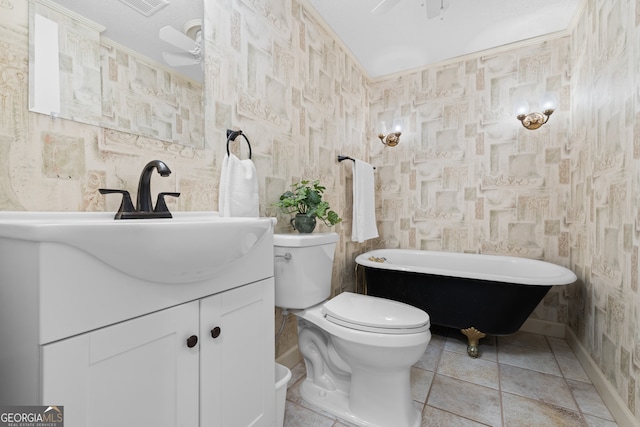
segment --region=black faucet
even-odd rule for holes
[[[161,176],[166,177],[170,175],[171,171],[165,163],[159,160],[153,160],[146,165],[142,171],[139,180],[137,195],[136,211],[141,212],[152,212],[153,210],[150,186],[151,174],[154,168],[156,169]]]
[[[99,189],[100,194],[105,194],[118,193],[122,194],[122,202],[119,209],[114,218],[115,219],[134,219],[157,218],[173,218],[166,205],[165,196],[179,197],[180,193],[174,192],[160,192],[154,209],[151,197],[150,185],[151,175],[154,167],[162,177],[170,176],[171,171],[165,163],[159,160],[153,160],[145,166],[140,176],[138,188],[136,207],[134,209],[129,192],[125,190]]]

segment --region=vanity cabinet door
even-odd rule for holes
[[[201,367],[201,387],[200,391],[201,427],[269,427],[275,423],[274,324],[274,296],[273,279],[269,279],[247,285],[201,300],[200,312],[201,318],[200,333],[202,337],[200,361]]]
[[[195,301],[50,344],[42,346],[42,405],[64,405],[66,427],[111,427],[115,426],[198,427],[199,342],[198,329],[199,303]]]

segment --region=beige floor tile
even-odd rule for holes
[[[504,427],[521,427],[525,426],[546,427],[582,427],[586,425],[579,413],[563,408],[508,393],[502,393],[502,403],[504,410]]]
[[[552,350],[556,356],[574,356],[573,352],[566,341],[561,338],[547,337],[546,338]]]
[[[499,337],[498,340],[498,345],[507,344],[520,346],[540,351],[551,352],[551,349],[545,337],[541,335],[519,331],[511,335]]]
[[[292,374],[291,377],[287,384],[287,388],[292,386],[302,378],[306,376],[306,370],[304,362],[300,362],[290,370]]]
[[[484,360],[479,358],[475,359],[470,357],[466,354],[443,351],[438,368],[437,373],[491,388],[498,389],[498,367],[495,362]]]
[[[425,405],[422,415],[422,422],[421,427],[482,427],[486,425],[456,415],[427,405]]]
[[[441,333],[432,332],[432,335],[430,341],[428,345],[431,347],[440,348],[441,350],[444,346],[447,338],[446,335],[440,334]]]
[[[428,394],[433,380],[434,374],[433,372],[413,367],[412,366],[410,375],[411,381],[411,396],[413,400],[418,402],[425,403]]]
[[[602,419],[613,421],[614,419],[593,385],[578,381],[568,380],[568,384],[579,407],[580,411],[584,414],[595,416]]]
[[[332,414],[321,409],[316,407],[302,398],[300,391],[300,387],[307,375],[301,378],[293,385],[288,388],[286,398],[289,403],[289,401],[307,409],[311,410],[327,418],[331,419],[335,421],[336,417]]]
[[[610,421],[599,418],[594,416],[588,415],[584,415],[584,417],[587,423],[588,427],[616,427],[619,425],[613,421]]]
[[[556,354],[556,359],[561,371],[565,378],[580,381],[586,383],[592,383],[577,359],[574,354],[560,355]]]
[[[565,340],[526,333],[518,333],[508,337],[489,337],[485,345],[481,339],[481,358],[473,359],[466,354],[467,339],[457,331],[448,331],[443,334],[435,333],[423,356],[411,369],[411,392],[414,406],[423,412],[421,426],[452,427],[510,426],[560,427],[567,426],[616,427],[616,423]],[[292,376],[287,393],[286,427],[356,427],[306,402],[300,397],[299,387],[306,374],[303,362],[292,369]]]
[[[562,377],[529,370],[505,364],[500,364],[500,383],[502,391],[507,392],[569,409],[578,412],[578,408],[566,380]]]
[[[444,349],[448,351],[462,353],[467,354],[467,343],[468,343],[467,339],[464,335],[460,334],[455,334],[447,337],[445,342]]]
[[[334,425],[335,421],[334,419],[328,418],[309,409],[287,400],[285,408],[285,414],[284,427],[330,427]]]
[[[501,364],[506,364],[558,376],[562,375],[560,369],[552,352],[548,351],[540,351],[532,348],[515,345],[499,343],[498,352],[498,359]]]
[[[434,379],[427,403],[430,406],[491,426],[501,426],[501,412],[499,391],[442,375],[436,375]]]
[[[414,367],[435,372],[436,369],[439,362],[442,351],[444,344],[443,340],[441,346],[432,346],[431,343],[428,345],[424,353],[421,357],[419,361],[414,364]]]

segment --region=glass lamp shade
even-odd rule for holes
[[[402,132],[403,124],[403,119],[401,118],[394,118],[392,126],[393,132]]]
[[[529,110],[529,105],[527,101],[523,99],[519,99],[521,100],[517,100],[514,104],[514,112],[516,116],[528,114]]]
[[[557,99],[554,93],[550,92],[544,93],[540,100],[541,107],[543,111],[554,110],[557,106]]]

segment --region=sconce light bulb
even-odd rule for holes
[[[529,105],[527,101],[525,100],[518,100],[514,105],[514,111],[517,116],[524,115],[526,115],[529,111]]]
[[[554,111],[557,106],[557,99],[554,93],[550,92],[546,92],[541,98],[540,101],[541,107],[543,111],[550,111],[548,110]]]
[[[393,121],[393,132],[397,132],[396,133],[403,131],[402,130],[403,121],[402,118],[395,118]]]

